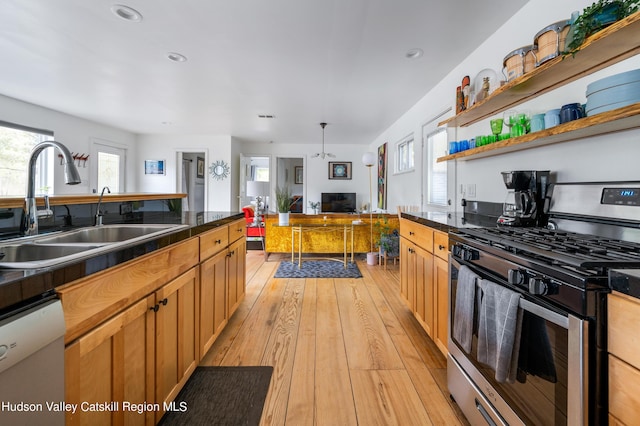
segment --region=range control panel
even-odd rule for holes
[[[627,188],[603,188],[601,203],[604,204],[616,205],[635,206],[640,206],[640,187],[631,187]]]

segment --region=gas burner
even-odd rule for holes
[[[640,244],[591,235],[551,230],[544,228],[497,228],[477,228],[460,230],[460,234],[467,240],[473,240],[487,245],[498,251],[503,250],[513,256],[535,260],[535,262],[578,271],[588,274],[606,274],[606,268],[619,267],[640,267]]]

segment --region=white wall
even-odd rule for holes
[[[363,145],[338,145],[326,144],[325,151],[337,154],[335,158],[310,158],[320,147],[312,144],[259,144],[244,142],[241,147],[241,152],[248,153],[255,156],[264,155],[271,155],[270,175],[275,177],[278,172],[276,168],[276,158],[303,157],[304,169],[304,179],[306,190],[304,194],[305,202],[305,212],[312,213],[307,202],[312,201],[316,202],[320,201],[322,192],[356,192],[358,207],[369,200],[368,169],[361,162],[362,154],[367,151],[367,147]],[[352,162],[352,180],[328,180],[328,161]],[[373,170],[373,190],[374,204],[376,195],[375,176],[376,170]],[[275,196],[275,183],[271,182],[272,196]]]
[[[112,142],[127,149],[127,160],[125,175],[125,186],[122,192],[131,192],[136,190],[137,185],[135,169],[136,156],[135,147],[135,134],[126,131],[73,116],[8,97],[0,95],[0,116],[3,121],[35,128],[53,131],[55,140],[62,143],[72,152],[88,155],[91,151],[91,141],[98,138],[103,142]],[[86,167],[81,166],[78,168],[82,182],[77,185],[64,185],[63,167],[55,167],[54,175],[55,185],[52,194],[86,194],[91,193],[90,182],[90,172],[96,168],[96,160],[92,155],[86,163]],[[27,164],[18,166],[24,168],[25,175],[27,172]]]
[[[238,159],[232,160],[232,138],[227,135],[140,135],[138,139],[136,168],[139,184],[137,190],[141,192],[180,192],[176,186],[177,152],[182,150],[192,152],[196,151],[205,153],[205,178],[207,182],[207,204],[204,210],[211,211],[238,211],[236,193],[231,192],[234,181],[237,189],[237,175]],[[230,165],[230,176],[223,180],[214,180],[209,173],[210,163],[221,160]],[[166,160],[166,175],[144,175],[144,160]],[[232,199],[236,200],[232,205]]]
[[[447,108],[454,106],[456,88],[466,74],[473,79],[482,69],[489,68],[499,71],[504,57],[513,50],[532,43],[536,33],[547,25],[570,17],[572,11],[583,9],[591,4],[591,0],[568,0],[560,2],[552,0],[530,0],[517,14],[500,28],[465,60],[453,70],[415,105],[379,136],[371,145],[372,150],[386,141],[390,143],[389,164],[393,164],[393,144],[413,132],[416,143],[416,172],[389,176],[389,208],[393,209],[395,204],[416,204],[416,190],[420,185],[420,172],[422,168],[420,144],[422,124]],[[477,183],[477,200],[503,202],[506,192],[500,176],[501,171],[528,169],[551,170],[555,175],[557,181],[579,181],[640,179],[635,160],[640,153],[640,129],[622,132],[476,160],[450,162],[450,166],[455,168],[456,190],[454,208],[459,209],[459,199],[465,195],[460,192],[460,184]],[[639,55],[528,102],[518,107],[538,113],[570,103],[586,101],[585,92],[588,83],[606,76],[632,69],[640,68],[640,59]],[[480,135],[491,134],[487,120],[469,127],[450,130],[450,140],[459,140]],[[428,61],[438,58],[423,58]]]

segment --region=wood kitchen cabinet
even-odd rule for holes
[[[401,238],[400,243],[400,261],[401,293],[405,301],[429,336],[433,338],[434,327],[433,294],[434,296],[433,281],[431,278],[433,267],[433,255],[405,238]]]
[[[199,360],[196,335],[197,303],[196,285],[198,277],[197,268],[192,269],[168,283],[153,294],[141,300],[81,337],[65,348],[66,391],[65,402],[74,404],[115,402],[120,406],[104,410],[78,410],[74,413],[67,412],[66,423],[70,425],[127,424],[154,424],[164,415],[164,402],[172,401],[194,370]],[[160,410],[150,410],[140,414],[135,410],[126,410],[125,403],[139,404],[158,402]]]
[[[447,346],[448,338],[448,309],[449,305],[448,300],[448,286],[449,278],[448,263],[449,249],[448,234],[440,231],[434,231],[434,242],[433,249],[434,253],[433,276],[434,300],[434,312],[436,328],[433,340],[445,356],[448,352]]]
[[[229,245],[228,252],[228,285],[227,302],[229,317],[235,312],[245,295],[246,269],[245,267],[246,263],[246,240],[244,237]]]
[[[246,280],[245,263],[246,252],[245,221],[240,220],[218,229],[207,232],[200,236],[200,251],[201,255],[200,276],[200,359],[204,356],[213,344],[244,297]]]
[[[227,298],[227,251],[224,250],[209,258],[200,264],[200,359],[206,354],[224,328],[228,321]]]
[[[197,266],[167,284],[155,293],[155,329],[156,333],[155,350],[156,355],[155,378],[156,402],[160,404],[160,410],[156,412],[156,422],[164,415],[164,404],[173,401],[195,369],[199,361],[198,330],[199,306],[198,287],[199,276]]]
[[[403,218],[400,222],[400,286],[401,296],[427,333],[434,341],[443,354],[447,355],[448,323],[448,238],[447,234]]]
[[[640,417],[640,338],[637,331],[637,320],[640,316],[640,300],[615,291],[608,295],[608,347],[609,353],[608,357],[609,377],[609,425],[630,425],[637,424]]]
[[[123,400],[138,404],[155,400],[153,375],[148,373],[155,370],[155,316],[152,310],[155,305],[155,297],[152,295],[141,300],[66,347],[65,352],[65,403],[76,404],[114,401],[120,404],[119,410],[87,411],[78,409],[75,413],[67,411],[65,421],[67,425],[100,425],[121,424],[142,425],[155,423],[155,413],[149,411],[142,416],[136,412],[124,411],[122,405]]]
[[[68,412],[66,419],[67,424],[156,424],[164,413],[164,404],[173,401],[244,297],[246,274],[245,266],[246,244],[242,219],[115,267],[62,286],[57,289],[62,301],[67,329],[65,336],[65,402],[75,404],[111,401],[120,405],[110,410]],[[158,410],[148,410],[141,414],[134,410],[123,409],[123,402],[157,404]]]

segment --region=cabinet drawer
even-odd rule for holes
[[[438,231],[434,231],[433,246],[434,254],[444,260],[448,260],[449,247],[448,234]]]
[[[202,261],[208,258],[226,248],[229,242],[229,233],[228,226],[223,226],[200,235],[200,260]]]
[[[614,356],[609,355],[609,411],[615,418],[628,425],[636,424],[640,416],[640,371]]]
[[[430,228],[412,221],[405,219],[400,219],[400,235],[405,238],[431,253],[433,253],[433,230]]]
[[[640,301],[629,296],[614,292],[608,296],[608,342],[609,352],[622,360],[635,367],[640,369],[640,337],[637,331],[637,319],[640,318]]]
[[[228,239],[229,243],[236,241],[245,235],[246,225],[246,219],[242,219],[228,225]]]

